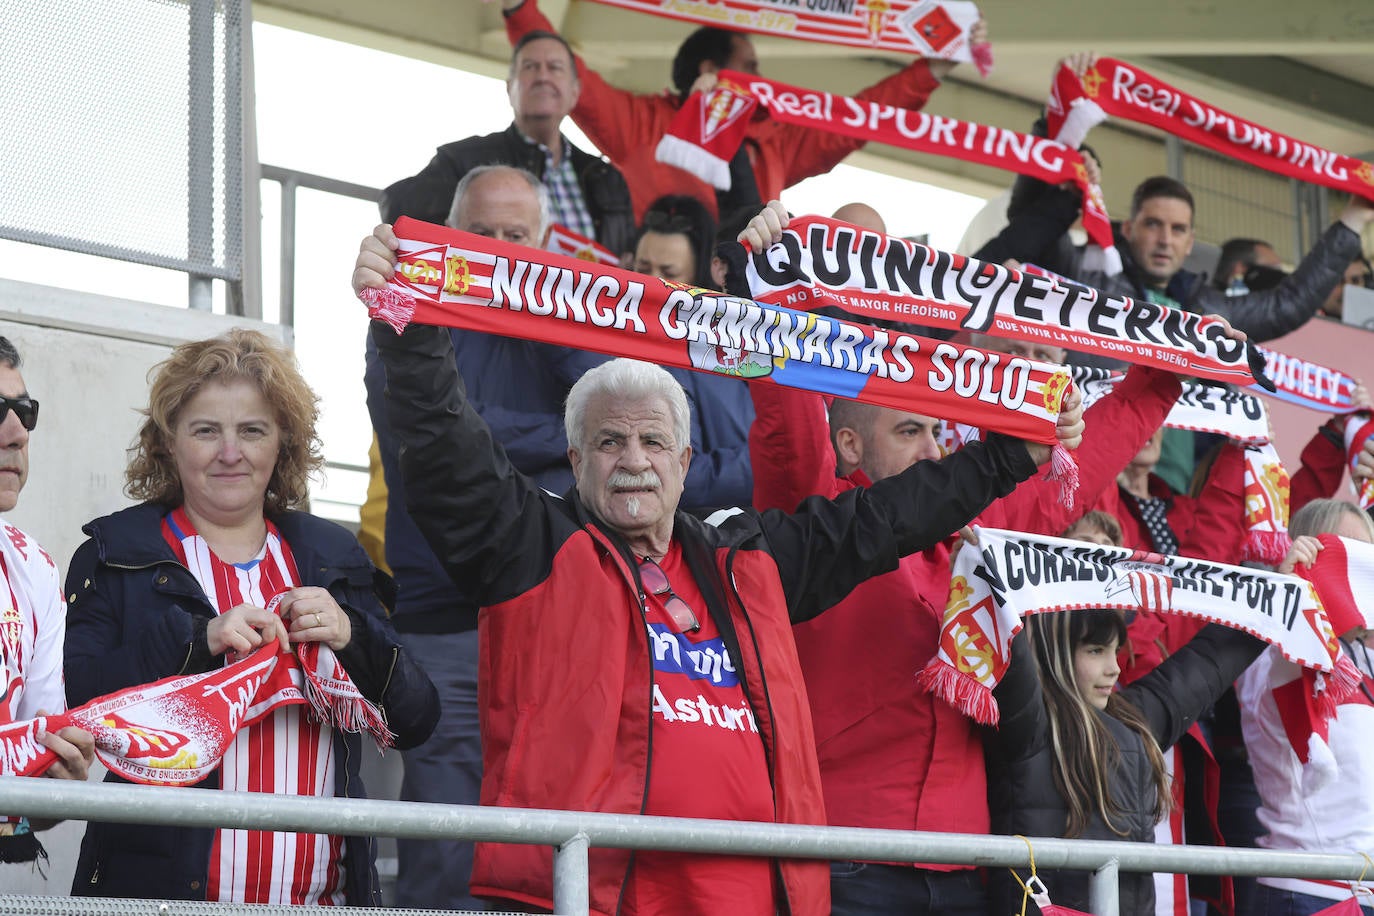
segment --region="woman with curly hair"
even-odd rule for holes
[[[217,338],[180,345],[154,371],[148,408],[127,470],[126,493],[142,503],[91,522],[69,568],[65,663],[68,700],[73,707],[104,694],[169,677],[216,669],[275,640],[285,652],[314,642],[329,647],[338,663],[332,674],[376,707],[400,748],[424,742],[439,717],[436,689],[398,645],[379,600],[381,577],[348,531],[303,512],[308,475],[323,465],[315,428],[318,402],[288,353],[259,332],[237,328]],[[90,823],[83,841],[72,892],[99,896],[156,897],[264,904],[380,905],[372,838],[205,828]],[[218,768],[196,788],[332,797],[362,795],[360,736],[324,722],[311,706],[284,706],[238,732]]]

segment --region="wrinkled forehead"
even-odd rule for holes
[[[631,433],[640,434],[652,432],[671,436],[673,428],[672,414],[667,400],[661,397],[634,398],[602,393],[589,401],[584,422],[584,434],[589,435],[604,431],[625,434]]]

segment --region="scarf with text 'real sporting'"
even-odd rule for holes
[[[1071,146],[1078,146],[1092,127],[1113,116],[1151,125],[1173,135],[1264,170],[1363,197],[1374,197],[1374,165],[1312,145],[1224,111],[1178,89],[1139,68],[1111,58],[1101,58],[1079,78],[1066,66],[1061,66],[1054,77],[1050,95],[1059,101],[1047,110],[1050,134]]]
[[[1108,216],[1077,149],[1056,140],[822,91],[806,89],[734,71],[722,70],[709,98],[681,108],[670,124],[657,154],[676,156],[670,163],[691,171],[697,161],[729,160],[744,137],[744,125],[756,104],[766,109],[770,117],[779,122],[1012,171],[1052,184],[1073,182],[1083,196],[1082,226],[1092,241],[1105,250],[1114,250],[1114,240]],[[735,129],[725,130],[715,112],[729,112]],[[682,152],[694,147],[703,151],[705,159]],[[711,173],[697,172],[703,180],[712,181]]]

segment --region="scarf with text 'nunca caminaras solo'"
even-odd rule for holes
[[[401,243],[395,273],[386,289],[363,291],[371,316],[401,331],[411,322],[499,334],[741,378],[756,383],[773,383],[910,411],[966,419],[991,430],[1045,444],[1055,444],[1055,425],[1071,381],[1064,368],[845,322],[725,295],[403,218],[394,226]]]

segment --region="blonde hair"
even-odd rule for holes
[[[301,375],[294,356],[261,332],[237,327],[215,338],[183,344],[173,349],[169,357],[152,369],[149,403],[127,466],[125,492],[132,498],[176,507],[185,499],[182,486],[170,449],[181,409],[210,383],[226,384],[240,380],[252,382],[272,409],[281,432],[278,455],[264,498],[265,510],[281,511],[295,507],[306,500],[308,476],[324,464],[316,428],[319,400]]]

